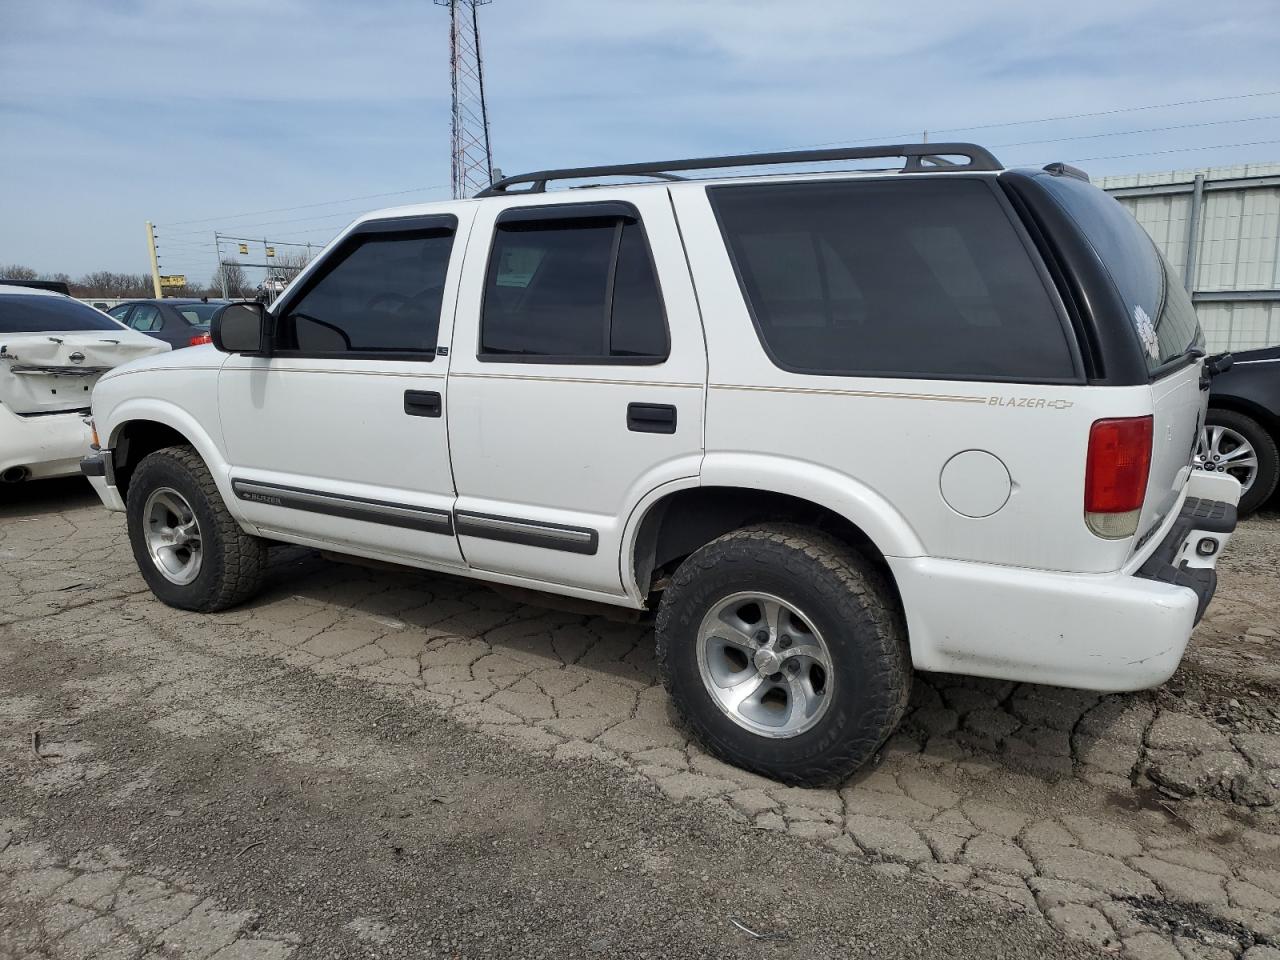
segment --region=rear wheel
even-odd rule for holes
[[[861,556],[822,532],[779,523],[732,532],[701,548],[681,565],[663,597],[657,621],[658,661],[665,685],[692,732],[709,751],[727,762],[787,783],[813,785],[841,781],[872,756],[896,726],[905,708],[911,682],[910,660],[900,616],[889,585]]]
[[[228,511],[207,468],[200,456],[190,446],[174,446],[151,453],[138,464],[130,481],[126,505],[130,541],[139,569],[154,594],[163,602],[177,608],[202,612],[216,611],[241,603],[257,592],[266,574],[267,542],[244,532]]]
[[[1224,473],[1235,477],[1241,483],[1240,514],[1252,513],[1271,496],[1280,480],[1280,458],[1275,441],[1257,420],[1233,410],[1209,409],[1198,446],[1195,461],[1196,468],[1210,472]]]

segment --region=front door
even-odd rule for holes
[[[454,495],[445,419],[447,356],[437,356],[437,345],[448,342],[469,209],[461,206],[447,214],[365,222],[336,245],[276,306],[272,353],[264,357],[231,356],[219,377],[219,403],[233,490],[244,516],[267,535],[297,542],[336,545],[348,552],[448,568],[463,565],[451,518]]]
[[[586,202],[564,202],[564,195],[485,202],[477,215],[464,270],[449,378],[449,429],[458,493],[456,524],[463,551],[471,567],[528,580],[576,585],[581,593],[623,596],[623,534],[636,503],[662,485],[697,477],[703,450],[703,412],[706,359],[699,313],[666,189],[597,189]]]

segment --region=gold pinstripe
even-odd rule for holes
[[[984,396],[948,395],[934,394],[804,387],[789,387],[725,384],[710,384],[710,388],[716,390],[804,394],[889,399],[902,399],[945,402],[987,404],[989,398]]]

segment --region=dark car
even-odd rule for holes
[[[169,343],[174,350],[209,342],[210,321],[215,313],[229,302],[224,300],[167,298],[129,301],[110,308],[107,313],[133,329]]]
[[[1277,442],[1280,437],[1280,346],[1234,353],[1233,365],[1213,380],[1207,417],[1196,459],[1197,468],[1225,472],[1236,477],[1243,487],[1239,508],[1242,514],[1256,510],[1273,494],[1280,479],[1280,456],[1277,451]]]

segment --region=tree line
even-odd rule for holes
[[[109,271],[96,271],[74,278],[65,272],[43,273],[21,264],[0,264],[0,279],[29,280],[44,280],[66,283],[72,296],[81,299],[141,299],[155,296],[150,273],[124,273]],[[205,285],[189,281],[182,288],[165,288],[164,295],[172,297],[223,297],[224,284],[228,297],[246,298],[255,296],[260,290],[260,284],[250,279],[241,263],[230,260],[223,262]],[[310,262],[305,252],[284,252],[276,256],[269,272],[269,279],[290,281]]]

